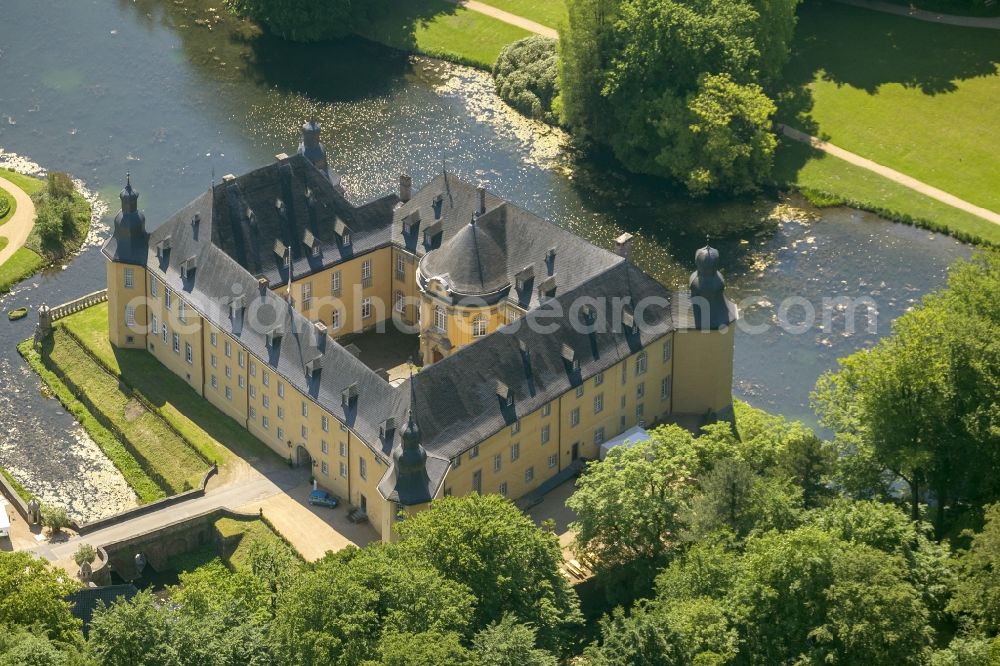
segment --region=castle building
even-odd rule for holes
[[[726,299],[715,248],[699,249],[688,290],[668,290],[627,260],[631,236],[619,237],[615,252],[608,251],[446,172],[414,192],[410,176],[400,176],[399,191],[356,207],[345,198],[339,177],[330,171],[317,123],[306,123],[298,153],[238,177],[228,176],[149,233],[129,177],[121,194],[121,208],[106,246],[110,341],[117,347],[146,350],[216,407],[292,463],[310,466],[319,485],[363,510],[383,539],[392,539],[394,522],[441,496],[497,492],[516,501],[598,454],[601,443],[637,425],[730,418],[735,306]],[[419,372],[393,383],[358,357],[349,341],[366,334],[379,346],[382,327],[394,325],[419,336]]]

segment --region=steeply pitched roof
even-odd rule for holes
[[[413,411],[423,433],[423,446],[430,453],[450,459],[601,371],[605,370],[674,329],[671,308],[674,295],[628,262],[620,262],[575,290],[563,294],[527,313],[522,319],[424,369],[411,380],[415,383]],[[625,326],[614,299],[629,296],[633,305],[641,303],[647,306],[637,311],[638,329],[634,331]],[[596,332],[587,332],[586,326],[572,323],[581,321],[581,312],[575,300],[585,296],[595,309]],[[508,408],[497,394],[498,381],[513,393],[513,405]],[[578,370],[565,358],[568,349],[579,362]]]

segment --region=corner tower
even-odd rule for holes
[[[115,219],[111,237],[101,249],[107,260],[107,281],[109,328],[109,339],[115,347],[146,348],[147,312],[146,304],[147,290],[146,264],[149,237],[145,227],[145,218],[138,208],[138,193],[132,186],[128,173],[125,186],[120,193],[121,208]]]
[[[738,318],[738,308],[725,297],[725,283],[719,271],[720,252],[707,244],[695,253],[696,271],[690,275],[690,298],[678,300],[690,303],[688,307],[678,308],[678,327],[674,337],[672,360],[673,366],[673,413],[702,417],[705,421],[733,420],[732,391],[735,322]]]

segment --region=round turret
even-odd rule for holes
[[[427,454],[421,443],[421,434],[410,410],[408,417],[408,421],[401,433],[402,447],[394,452],[393,457],[397,473],[400,478],[409,475],[421,475],[426,476],[426,464]]]
[[[131,185],[130,176],[127,172],[126,185],[120,193],[121,211],[116,215],[113,232],[113,237],[120,242],[145,241],[146,235],[144,214],[138,211],[138,193]]]
[[[298,149],[298,153],[304,156],[315,166],[326,175],[329,175],[328,168],[326,150],[320,139],[321,129],[320,124],[313,120],[303,124],[302,129],[302,140]]]

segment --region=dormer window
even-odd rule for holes
[[[322,366],[322,356],[318,356],[308,361],[305,365],[305,371],[308,376],[313,376],[321,370]]]
[[[342,404],[346,407],[350,406],[351,402],[357,399],[359,394],[358,383],[354,382],[342,391]]]
[[[623,312],[622,321],[624,331],[633,334],[638,332],[638,325],[631,311],[627,310]]]
[[[283,335],[283,329],[280,327],[275,327],[269,331],[266,335],[266,344],[271,347],[275,347],[279,344],[281,339]]]
[[[243,300],[242,296],[237,296],[232,299],[230,303],[230,317],[235,320],[241,315],[243,308]]]
[[[288,248],[280,239],[276,239],[274,245],[273,250],[275,254],[278,258],[282,260],[286,260]]]
[[[317,240],[311,230],[307,229],[304,233],[303,238],[303,244],[312,256],[318,256],[320,248]]]
[[[551,298],[555,296],[556,290],[556,279],[554,274],[547,277],[538,287],[538,293],[540,298]]]
[[[512,407],[514,403],[514,398],[513,391],[504,383],[498,380],[497,385],[496,393],[502,404],[506,407]]]
[[[421,216],[419,210],[407,216],[403,221],[403,233],[408,234],[414,233],[418,228],[421,221]]]
[[[347,225],[338,216],[335,221],[335,232],[340,239],[342,246],[347,246],[351,244],[351,231]]]
[[[156,244],[156,253],[158,258],[162,260],[171,247],[171,236],[167,236],[162,239]]]
[[[434,215],[435,222],[441,219],[443,210],[443,202],[444,198],[443,194],[439,193],[434,197],[433,203]]]
[[[554,275],[555,271],[555,265],[556,249],[557,248],[553,247],[548,250],[546,254],[545,261],[547,269],[549,276]]]
[[[524,268],[515,275],[515,286],[517,290],[524,290],[534,278],[534,273],[533,266],[529,265]]]
[[[190,278],[196,267],[197,261],[197,256],[193,256],[181,262],[180,267],[181,276],[186,280]]]
[[[396,428],[394,417],[389,417],[380,425],[380,439],[391,439]]]
[[[286,211],[285,210],[285,204],[281,198],[277,198],[275,201],[275,207],[279,214],[284,215]]]
[[[438,220],[424,228],[424,239],[423,241],[425,245],[432,245],[434,242],[436,237],[440,235],[442,231],[442,222]]]
[[[561,349],[561,355],[564,360],[574,372],[578,372],[580,369],[580,360],[576,357],[575,352],[572,347],[564,343]]]

